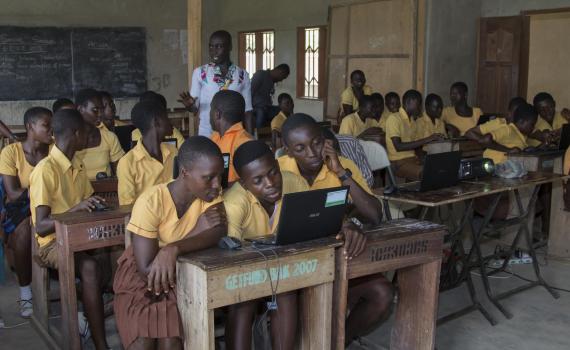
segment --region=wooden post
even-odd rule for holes
[[[202,52],[201,48],[202,42],[201,34],[202,16],[202,0],[187,0],[187,29],[188,33],[187,37],[188,41],[188,86],[190,85],[193,71],[199,65],[202,60],[201,56]]]

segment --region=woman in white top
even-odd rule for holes
[[[230,61],[230,54],[232,47],[232,38],[230,33],[224,30],[215,32],[210,36],[209,45],[209,53],[211,62],[196,68],[193,72],[190,92],[185,92],[180,95],[181,99],[179,101],[184,104],[186,108],[192,112],[199,112],[199,135],[210,137],[212,130],[209,117],[211,100],[218,91],[227,89],[236,91],[242,94],[245,100],[246,106],[246,117],[244,120],[244,125],[251,134],[253,120],[252,116],[251,87],[249,75],[244,69],[237,66]]]

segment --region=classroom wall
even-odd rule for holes
[[[480,1],[466,0],[427,0],[426,17],[425,67],[425,86],[424,91],[428,93],[438,93],[443,99],[445,105],[449,104],[449,86],[456,81],[464,81],[470,88],[469,100],[472,104],[475,100],[476,65],[477,59],[477,20],[480,15]]]
[[[520,14],[521,11],[530,10],[546,9],[570,7],[570,0],[482,0],[481,9],[481,16],[484,17],[511,16]]]
[[[265,29],[275,29],[275,64],[286,63],[291,67],[291,73],[288,79],[276,85],[275,96],[285,91],[295,98],[296,94],[296,68],[297,26],[326,25],[330,0],[297,0],[279,1],[257,0],[209,0],[203,2],[203,61],[208,63],[208,37],[215,30],[224,29],[229,31],[233,37],[232,61],[237,62],[238,48],[237,38],[238,32],[243,31]],[[323,119],[323,105],[322,101],[295,99],[295,111],[307,113],[319,120]]]
[[[180,50],[180,30],[186,30],[186,0],[55,0],[47,1],[25,0],[0,0],[0,25],[37,26],[79,26],[100,27],[141,26],[147,29],[147,54],[148,88],[165,95],[171,108],[178,106],[176,100],[179,93],[187,88],[187,66],[183,63],[182,52],[187,49]],[[0,102],[0,119],[7,124],[22,125],[23,114],[27,108],[37,105],[45,106],[51,108],[52,101],[23,101],[19,102]],[[117,100],[118,115],[130,119],[130,111],[134,103],[134,99]]]

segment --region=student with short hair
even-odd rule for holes
[[[78,92],[76,96],[76,103],[77,109],[81,114],[86,123],[87,137],[87,146],[77,154],[82,158],[88,178],[94,181],[100,173],[105,174],[106,177],[110,177],[116,173],[116,166],[119,159],[125,154],[116,135],[112,132],[101,126],[101,115],[103,106],[100,93],[93,89],[83,89]]]
[[[385,109],[386,109],[384,97],[380,93],[376,92],[370,95],[374,101],[374,107],[375,105],[374,113],[374,117],[378,122],[379,125],[383,132],[385,129],[386,119],[384,118],[385,114]]]
[[[446,125],[446,127],[450,136],[455,137],[464,136],[467,131],[477,125],[480,117],[484,113],[478,108],[469,106],[467,101],[468,97],[468,86],[463,82],[456,82],[451,85],[450,92],[450,96],[451,106],[444,108],[442,118]]]
[[[58,98],[60,99],[55,100],[53,104],[52,105],[52,113],[54,114],[61,109],[76,109],[74,102],[67,98]]]
[[[278,96],[278,101],[280,112],[275,116],[271,122],[272,140],[272,144],[274,151],[282,147],[281,134],[281,129],[283,124],[289,116],[293,114],[294,109],[294,105],[293,98],[288,93],[283,93]]]
[[[372,88],[368,85],[366,85],[366,78],[364,72],[360,70],[354,70],[350,75],[350,80],[351,86],[347,88],[342,92],[341,97],[341,101],[342,117],[347,116],[359,110],[359,101],[362,96],[372,94]]]
[[[115,293],[114,309],[117,326],[123,347],[127,349],[182,349],[184,336],[176,298],[176,262],[178,256],[214,246],[227,230],[226,216],[221,196],[221,178],[223,171],[223,160],[219,149],[212,141],[202,136],[192,136],[180,148],[178,157],[180,174],[174,181],[153,186],[146,191],[136,200],[127,229],[132,235],[132,243],[125,251],[119,260],[113,286]]]
[[[388,119],[391,114],[398,113],[401,106],[401,102],[400,97],[397,93],[392,91],[387,93],[384,98],[385,107],[383,110],[382,115],[380,121],[380,125],[385,132],[386,129],[386,123]]]
[[[172,134],[172,127],[166,109],[156,101],[148,100],[136,104],[131,111],[131,119],[133,123],[143,135],[139,142],[125,156],[120,159],[117,167],[118,189],[119,205],[131,205],[147,189],[155,185],[170,182],[173,176],[174,160],[178,152],[177,148],[170,144],[163,141],[166,136]]]
[[[313,118],[305,114],[294,114],[285,123],[282,130],[283,140],[288,156],[279,157],[278,162],[282,172],[289,171],[301,176],[311,190],[316,189],[331,188],[344,185],[350,187],[350,201],[356,208],[358,217],[366,222],[375,225],[381,221],[382,213],[380,202],[374,197],[355,164],[350,160],[338,156],[331,140],[324,140],[322,130]],[[350,313],[346,322],[346,339],[347,345],[357,337],[364,335],[374,329],[384,318],[387,314],[392,300],[393,294],[391,285],[382,274],[353,279],[349,283],[348,302]],[[361,230],[352,223],[345,224],[342,234],[337,238],[345,240],[345,255],[347,259],[359,255],[365,247],[366,239]]]
[[[230,158],[228,181],[230,183],[235,182],[239,177],[234,168],[232,159],[235,151],[242,144],[254,138],[244,129],[243,121],[245,110],[245,103],[244,99],[240,93],[232,90],[221,90],[215,94],[212,100],[210,111],[210,123],[214,131],[211,138],[218,146],[223,154],[229,154]]]
[[[267,126],[277,114],[280,108],[273,106],[272,98],[275,92],[275,84],[284,80],[290,75],[290,69],[288,65],[283,63],[278,65],[272,69],[264,70],[259,70],[253,74],[251,81],[251,90],[253,111],[256,117],[256,127],[261,128]]]
[[[105,91],[99,91],[102,100],[103,108],[101,114],[101,123],[109,130],[113,131],[116,126],[123,126],[128,124],[121,120],[116,114],[116,107],[112,96],[109,92]]]
[[[0,173],[2,177],[2,186],[6,196],[4,207],[5,216],[2,222],[6,244],[14,251],[14,267],[20,288],[20,297],[19,301],[20,315],[25,318],[29,318],[33,314],[31,283],[32,274],[31,261],[31,238],[29,184],[29,178],[32,171],[39,162],[48,155],[50,145],[53,141],[51,124],[52,114],[50,110],[42,107],[34,107],[27,110],[24,115],[24,125],[26,129],[26,137],[25,141],[9,144],[3,149],[0,158]]]
[[[152,101],[159,104],[167,111],[167,103],[166,98],[162,95],[150,90],[143,93],[139,98],[139,102],[148,101]],[[179,150],[185,139],[179,129],[173,126],[173,132],[165,137],[166,141],[176,139],[176,146]],[[141,131],[137,128],[132,131],[131,136],[131,140],[134,142],[138,142],[142,136]]]
[[[433,134],[427,137],[418,139],[415,138],[415,122],[422,113],[422,94],[415,90],[407,90],[403,97],[403,104],[398,113],[393,114],[388,117],[386,128],[386,142],[389,159],[394,170],[394,175],[410,180],[418,180],[421,178],[422,168],[421,161],[414,152],[430,142],[443,139],[443,134]]]
[[[484,142],[483,136],[490,133],[506,124],[512,123],[514,118],[514,112],[521,104],[526,104],[526,100],[521,97],[514,97],[509,101],[508,108],[508,112],[506,118],[500,118],[500,117],[490,120],[483,124],[477,126],[467,131],[465,135],[467,138],[477,142],[482,145]],[[529,143],[530,139],[527,139],[527,143]]]
[[[269,147],[263,141],[253,140],[243,144],[236,150],[233,160],[234,167],[241,180],[224,193],[224,203],[227,215],[228,227],[228,235],[242,240],[275,234],[279,219],[283,195],[290,193],[306,191],[308,187],[305,181],[295,174],[285,171],[281,171],[278,163]],[[297,325],[297,291],[277,294],[277,310],[270,311],[271,323],[271,337],[273,349],[293,349],[295,344]],[[226,344],[229,349],[249,349],[251,345],[252,326],[256,311],[262,299],[258,299],[230,306],[226,323],[226,331],[225,336]]]
[[[382,131],[380,127],[379,121],[375,112],[377,108],[375,99],[371,96],[365,95],[361,97],[358,111],[344,117],[340,125],[339,134],[351,136],[357,138],[365,138],[365,135],[373,133],[374,134],[380,134]]]
[[[447,134],[444,123],[441,118],[443,109],[443,99],[438,95],[429,93],[425,100],[425,109],[423,115],[415,121],[415,138],[420,139],[428,137],[434,134],[439,134],[445,137]]]
[[[518,107],[514,113],[514,123],[506,124],[484,135],[482,142],[486,147],[483,157],[492,159],[496,165],[507,160],[507,155],[513,153],[518,153],[528,147],[527,138],[533,131],[537,122],[538,115],[534,107],[528,104],[523,104]]]
[[[32,222],[35,228],[37,242],[39,246],[38,256],[42,263],[51,268],[58,270],[58,252],[55,234],[55,222],[52,215],[68,212],[93,211],[97,202],[105,202],[102,198],[94,196],[92,187],[81,159],[77,157],[77,152],[86,147],[87,139],[87,124],[77,110],[67,109],[61,109],[54,115],[52,123],[55,142],[48,155],[36,165],[30,176],[30,203]],[[82,284],[81,296],[92,337],[96,349],[108,349],[105,334],[102,292],[105,271],[99,261],[88,252],[81,252],[74,255],[77,272]]]
[[[533,99],[533,105],[539,115],[535,128],[529,139],[529,146],[538,146],[542,143],[545,144],[554,143],[560,136],[560,130],[568,121],[560,112],[556,112],[556,103],[552,95],[546,92],[539,92]]]

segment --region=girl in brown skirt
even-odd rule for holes
[[[178,155],[180,175],[172,182],[151,187],[136,200],[127,229],[132,234],[132,243],[118,261],[119,266],[114,280],[115,300],[114,306],[117,325],[123,346],[127,349],[181,349],[183,345],[183,333],[176,302],[176,260],[179,255],[213,246],[227,230],[226,214],[221,198],[221,178],[223,171],[223,159],[220,151],[214,143],[206,137],[195,136],[188,139],[182,146]]]

